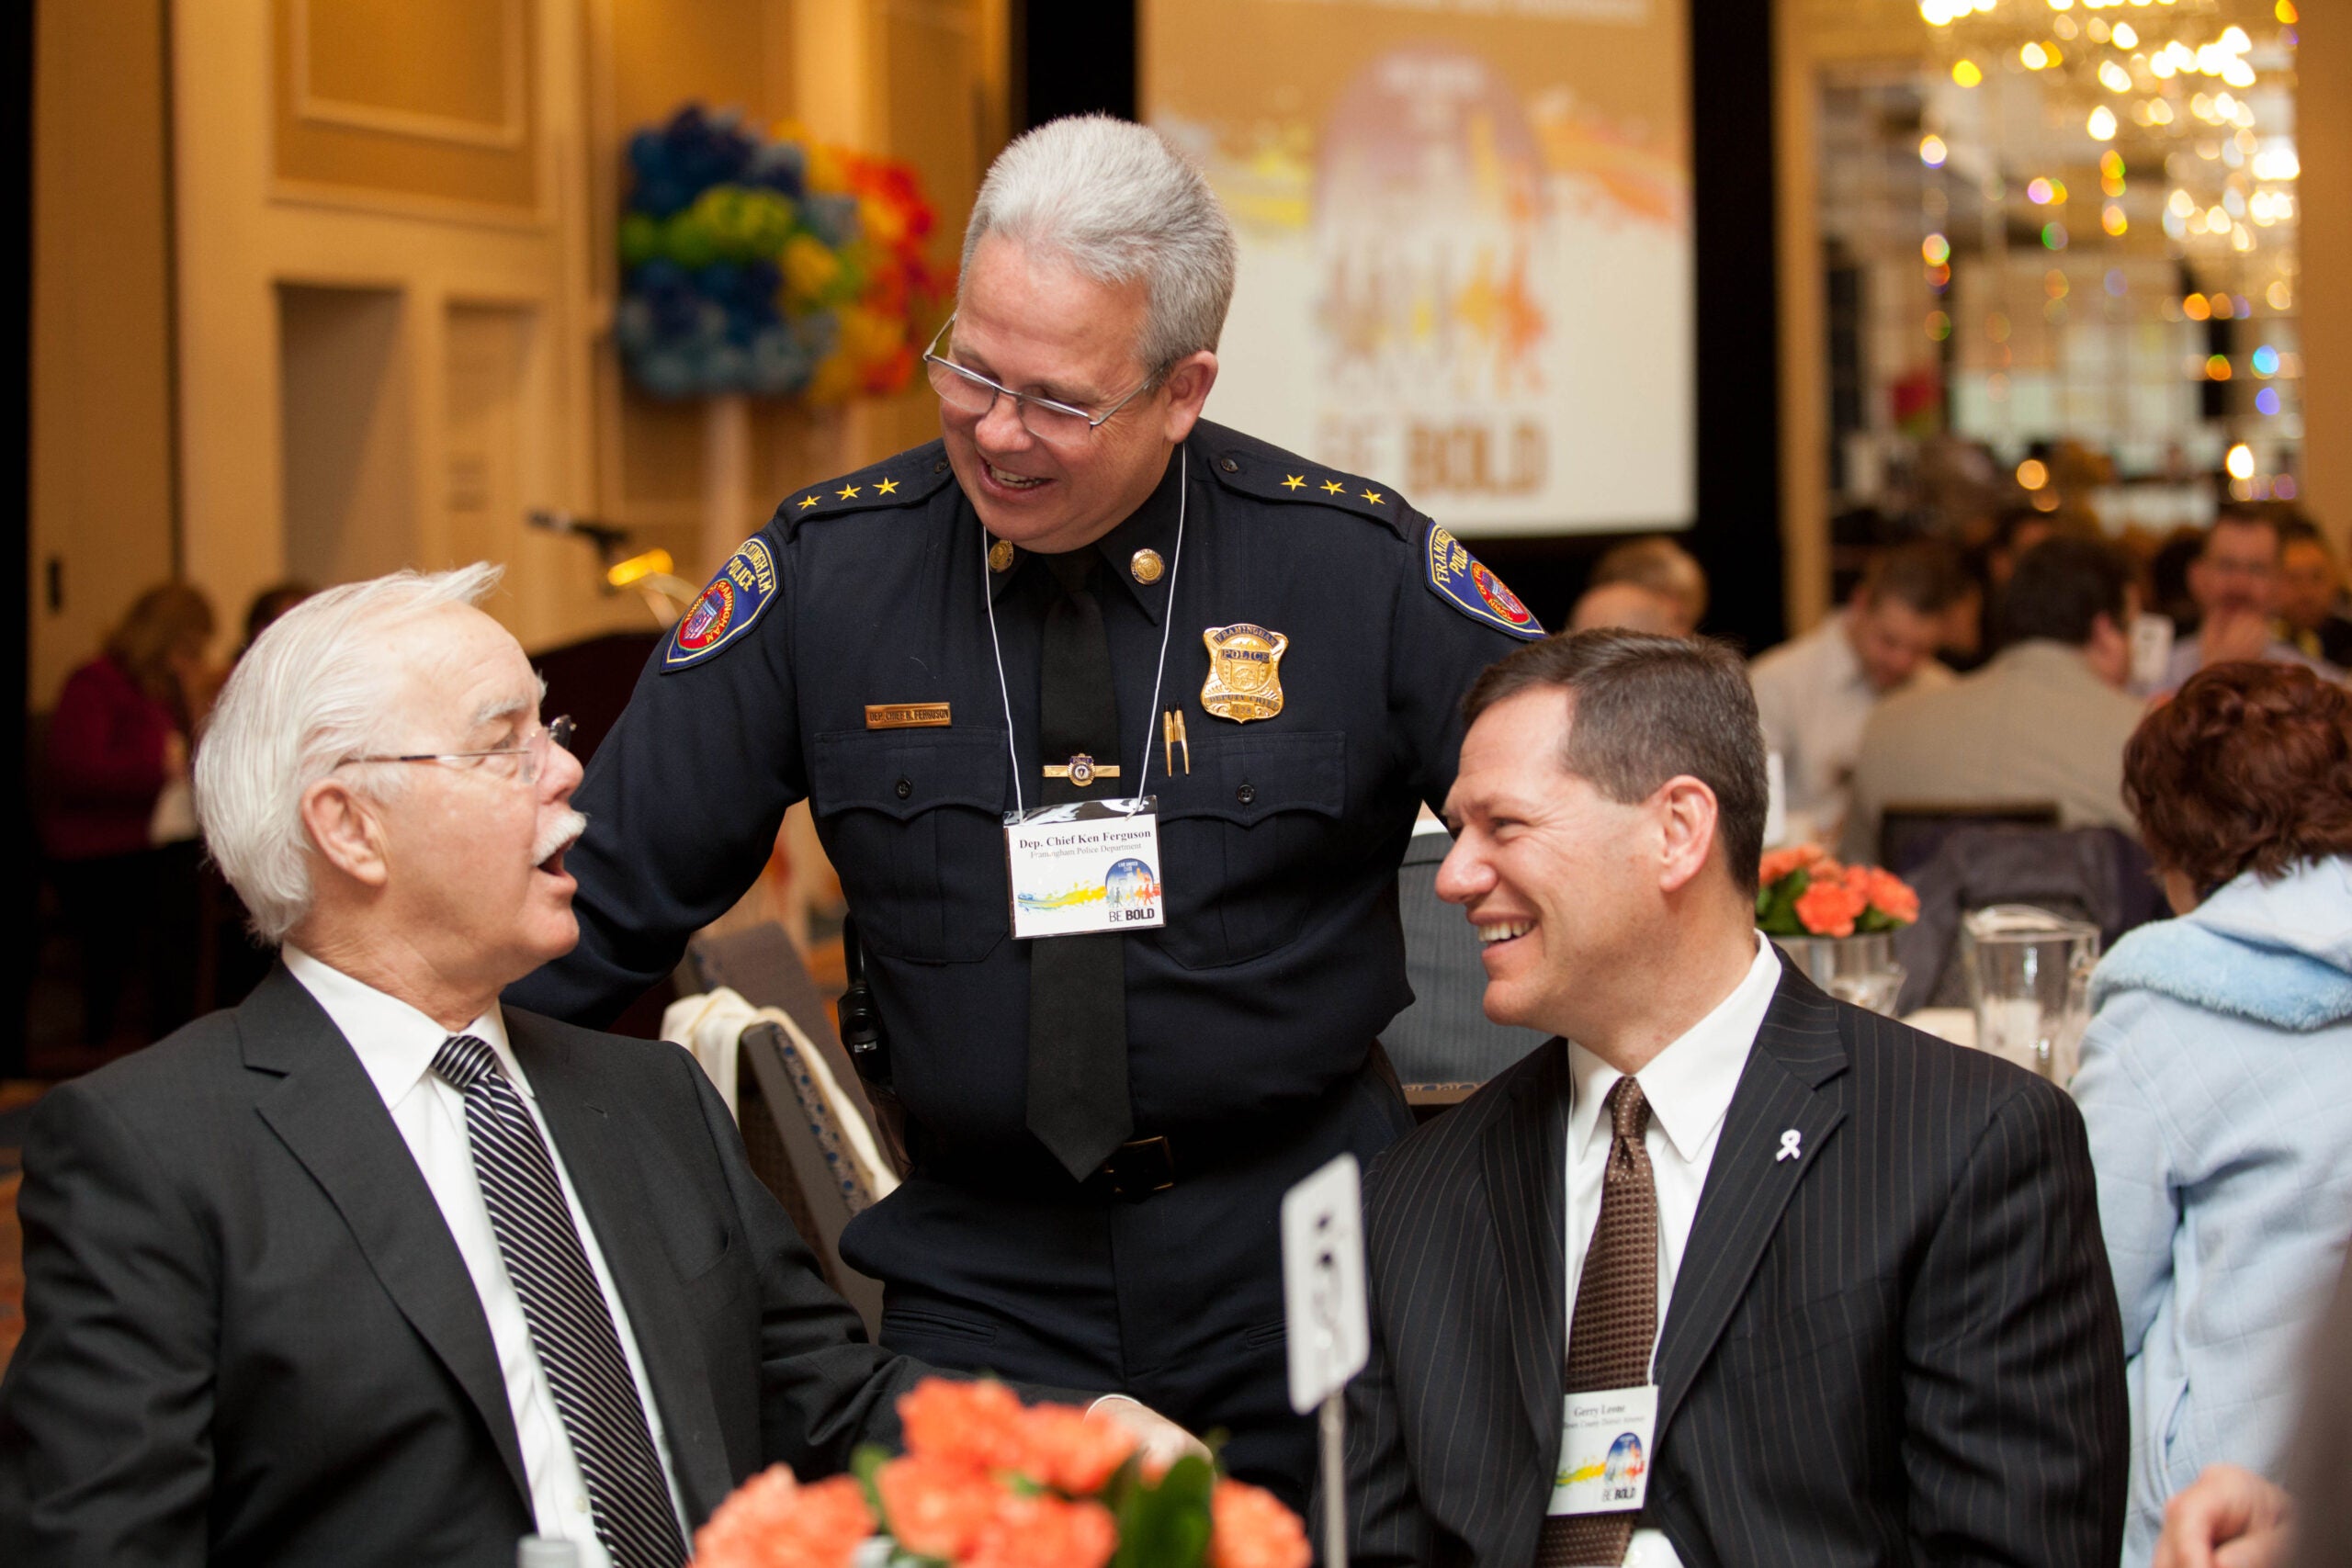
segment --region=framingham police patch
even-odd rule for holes
[[[758,536],[746,541],[726,562],[676,625],[664,655],[665,667],[683,667],[710,656],[750,629],[774,595],[777,585],[775,564],[768,544]]]
[[[1473,618],[1529,640],[1539,639],[1547,634],[1527,606],[1442,525],[1431,525],[1427,542],[1427,578],[1432,592]]]

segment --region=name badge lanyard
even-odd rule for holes
[[[1180,470],[1179,516],[1175,547],[1169,574],[1169,595],[1163,614],[1163,634],[1156,671],[1152,703],[1147,712],[1141,762],[1134,800],[1143,800],[1148,781],[1152,720],[1158,716],[1163,683],[1165,660],[1174,618],[1173,608],[1181,569],[1189,485],[1188,443],[1179,446]],[[1021,784],[1022,769],[1001,655],[986,560],[989,539],[984,527],[980,539],[983,561],[981,583],[1007,728],[1008,745],[1016,797],[1016,817],[1026,815],[1025,799]]]

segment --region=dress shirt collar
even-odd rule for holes
[[[1166,610],[1177,554],[1179,492],[1186,467],[1185,447],[1171,449],[1162,479],[1142,504],[1091,547],[1101,554],[1107,576],[1123,586],[1155,626],[1159,623]],[[989,572],[991,595],[1000,600],[1013,580],[1023,577],[1033,551],[1020,550],[1013,567],[1003,572]],[[1133,573],[1133,557],[1147,547],[1156,552],[1163,567],[1158,579],[1149,585],[1137,581]]]
[[[1840,611],[1826,622],[1829,685],[1836,689],[1858,688],[1867,693],[1875,693],[1854,646],[1854,613],[1849,607]]]
[[[1708,1015],[1670,1043],[1635,1075],[1656,1122],[1683,1162],[1696,1161],[1724,1118],[1758,1032],[1777,987],[1781,966],[1776,948],[1758,933],[1758,952],[1745,977]],[[1568,1043],[1573,1093],[1570,1113],[1569,1147],[1589,1148],[1608,1094],[1622,1075],[1580,1044]]]
[[[420,1010],[347,975],[289,943],[282,948],[281,956],[290,973],[319,1003],[353,1049],[389,1109],[395,1107],[430,1074],[435,1056],[452,1033]],[[498,1002],[460,1032],[483,1041],[495,1053],[510,1081],[527,1098],[536,1098],[514,1057]]]

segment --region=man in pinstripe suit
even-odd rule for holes
[[[2110,1565],[2119,1553],[2128,1436],[2120,1342],[2083,1128],[2066,1096],[2032,1076],[1831,999],[1781,962],[1752,918],[1766,790],[1761,730],[1739,662],[1718,645],[1598,631],[1532,644],[1489,670],[1468,698],[1469,728],[1447,815],[1459,834],[1438,884],[1479,931],[1489,1017],[1556,1035],[1473,1099],[1384,1155],[1366,1184],[1374,1350],[1349,1398],[1348,1500],[1356,1560],[1377,1564],[1828,1564],[1918,1562]],[[1565,1481],[1564,1414],[1599,1393],[1655,1399],[1638,1506],[1599,1506]]]

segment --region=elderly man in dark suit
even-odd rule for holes
[[[2106,1568],[2120,1551],[2127,1430],[2120,1339],[2082,1123],[2064,1093],[2022,1071],[1830,999],[1758,939],[1752,912],[1767,785],[1758,713],[1736,659],[1720,646],[1595,631],[1531,645],[1481,678],[1447,816],[1459,833],[1438,884],[1479,931],[1489,1017],[1559,1036],[1381,1158],[1366,1186],[1374,1353],[1351,1392],[1347,1467],[1355,1561],[1371,1564],[1807,1564],[1991,1562]]]
[[[25,1155],[27,1331],[0,1392],[0,1562],[51,1564],[508,1564],[529,1532],[573,1541],[586,1568],[678,1568],[690,1533],[746,1475],[779,1461],[808,1475],[842,1469],[855,1443],[896,1437],[895,1397],[925,1369],[872,1347],[748,1167],[727,1111],[685,1053],[501,1009],[499,990],[576,940],[563,853],[586,823],[568,804],[582,770],[537,715],[541,686],[514,640],[475,607],[498,573],[480,568],[358,583],[310,599],[265,633],[227,686],[197,762],[199,812],[212,852],[283,959],[248,1001],[46,1098]]]

